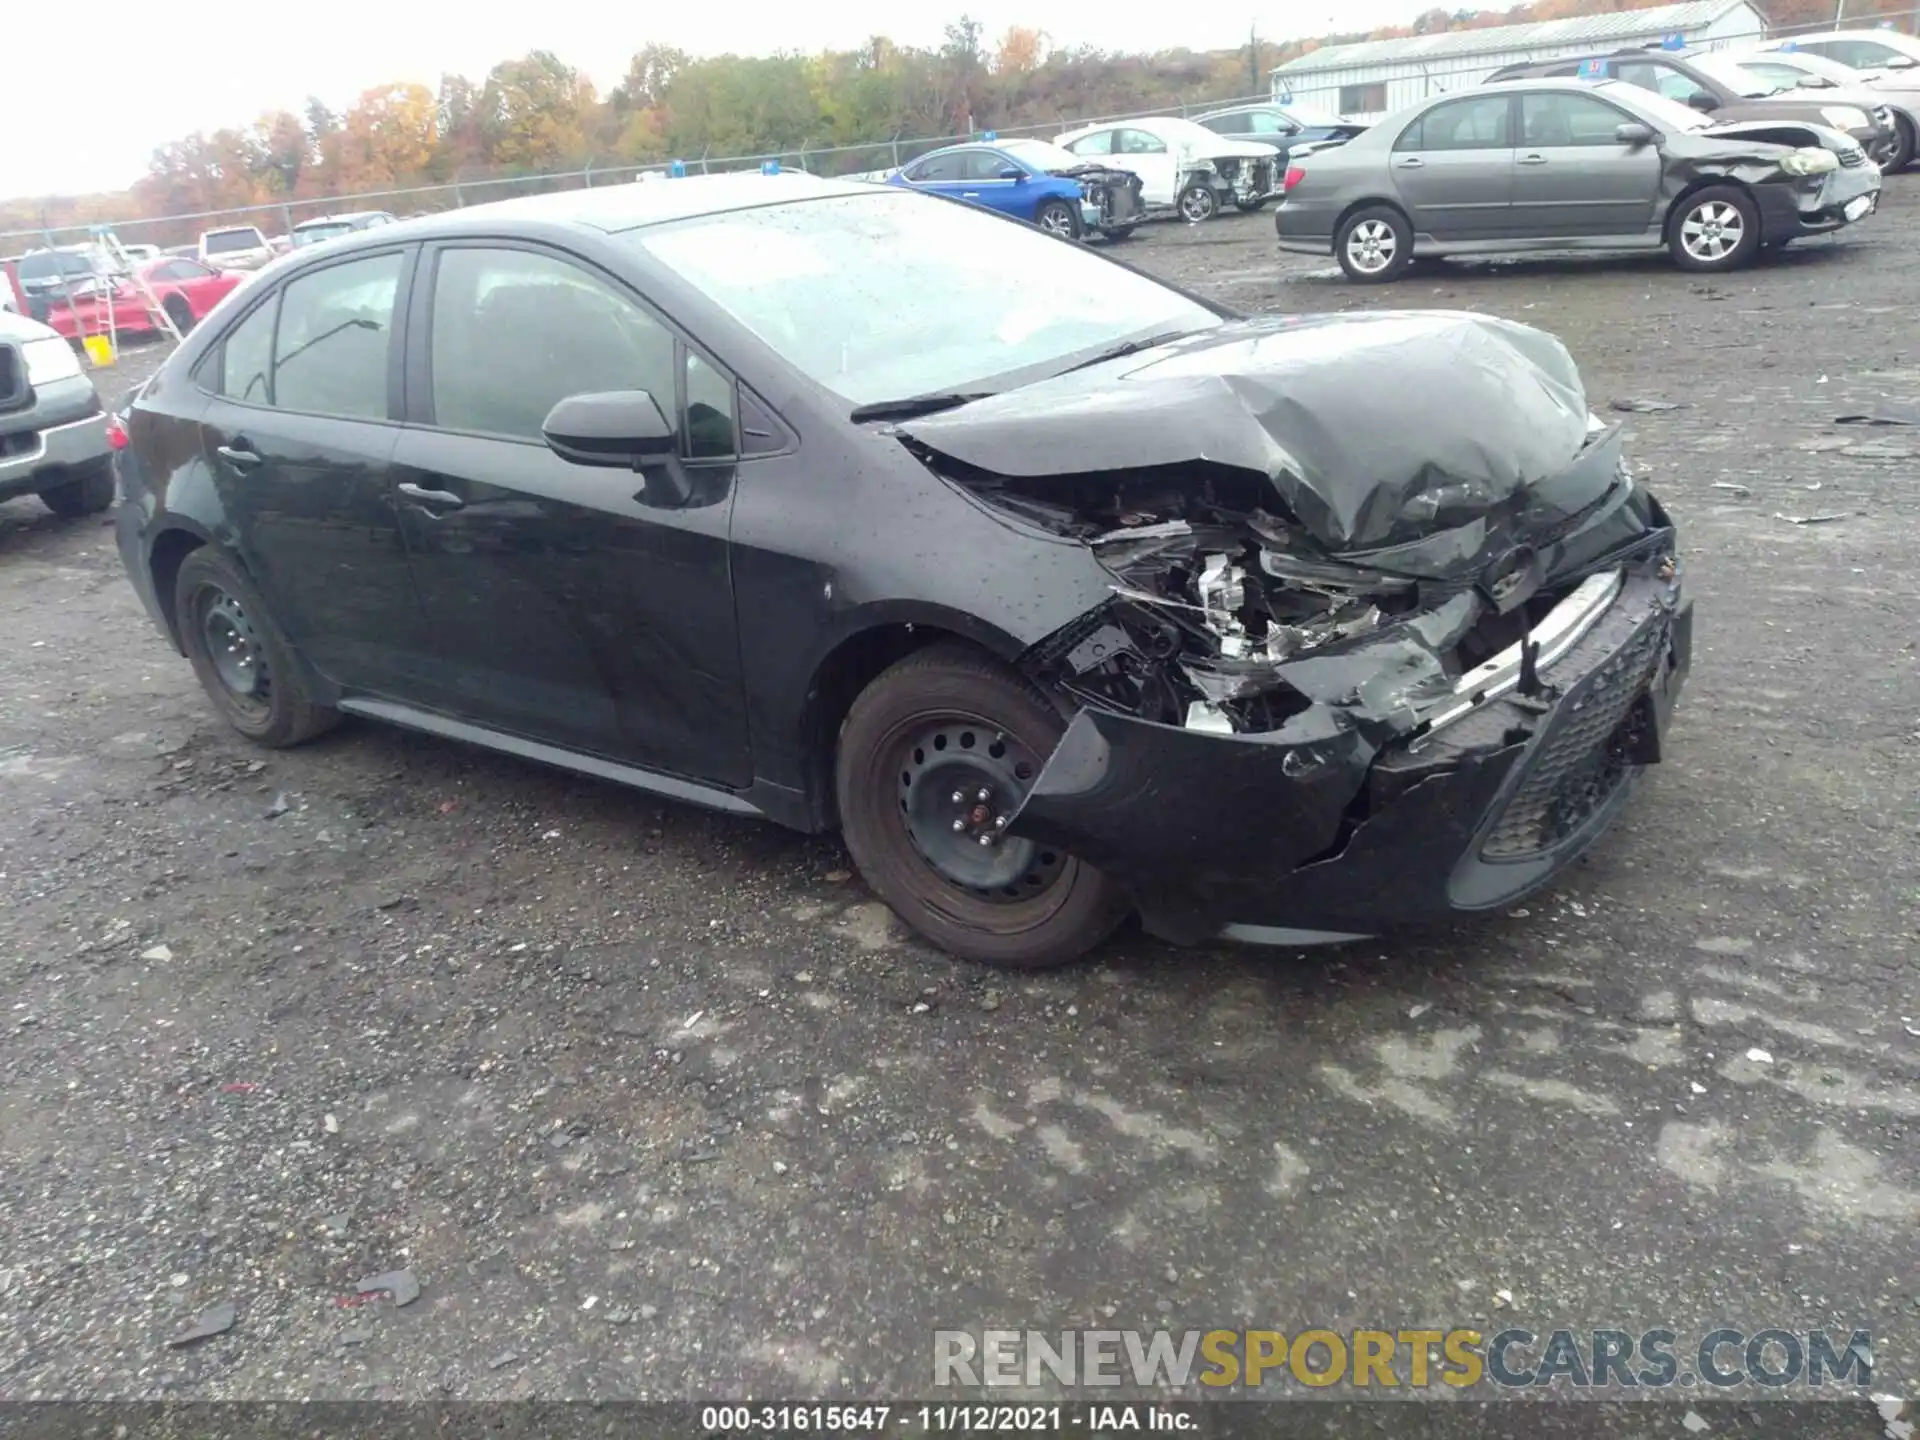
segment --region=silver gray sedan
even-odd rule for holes
[[[1417,258],[1538,251],[1668,249],[1679,266],[1695,271],[1729,271],[1800,236],[1837,230],[1877,209],[1881,175],[1857,143],[1840,132],[1807,122],[1747,121],[1720,123],[1651,91],[1616,81],[1532,80],[1438,96],[1393,115],[1340,147],[1293,159],[1286,175],[1275,227],[1282,250],[1333,255],[1353,281],[1395,280]]]

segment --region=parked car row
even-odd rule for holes
[[[1667,250],[1684,269],[1724,272],[1804,236],[1835,231],[1875,213],[1884,175],[1905,168],[1914,158],[1913,90],[1899,66],[1869,76],[1828,58],[1782,47],[1736,56],[1660,48],[1575,56],[1506,67],[1473,90],[1429,97],[1330,150],[1294,151],[1284,176],[1275,232],[1282,250],[1332,255],[1354,281],[1394,280],[1417,261],[1460,255],[1573,250]]]

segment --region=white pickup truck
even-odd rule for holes
[[[209,267],[223,271],[260,269],[275,256],[267,236],[256,226],[241,226],[210,230],[201,234],[197,246],[197,258]]]

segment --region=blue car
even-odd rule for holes
[[[1097,233],[1116,240],[1128,233],[1143,215],[1137,177],[1100,166],[1039,140],[1017,139],[1002,142],[958,144],[924,155],[889,176],[887,184],[925,190],[995,210],[1069,239]]]

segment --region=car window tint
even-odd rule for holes
[[[1427,112],[1418,123],[1418,138],[1411,144],[1407,143],[1414,130],[1405,131],[1395,148],[1434,151],[1509,148],[1509,97],[1505,94],[1447,102]]]
[[[1617,64],[1616,74],[1618,79],[1682,103],[1689,103],[1695,96],[1710,94],[1706,88],[1684,73],[1668,65],[1641,61],[1628,61]]]
[[[1207,118],[1199,121],[1206,128],[1220,134],[1238,134],[1248,132],[1250,117],[1245,113],[1234,113]]]
[[[647,390],[670,415],[676,395],[673,336],[638,306],[574,263],[527,251],[456,247],[440,254],[435,282],[431,334],[432,396],[435,423],[445,428],[539,440],[546,415],[559,400],[577,394],[625,390]]]
[[[1166,143],[1158,137],[1148,132],[1136,129],[1126,129],[1119,132],[1119,154],[1154,154],[1165,153],[1167,149]]]
[[[274,325],[278,302],[277,297],[257,307],[225,337],[222,348],[223,354],[219,393],[235,400],[262,405],[272,405],[272,354]]]
[[[1094,132],[1075,141],[1066,147],[1077,155],[1085,156],[1106,155],[1113,153],[1112,144],[1115,132],[1109,130]]]
[[[972,181],[995,181],[1000,179],[1000,173],[1003,169],[1012,168],[1012,162],[1004,156],[988,151],[975,151],[964,155],[964,179]]]
[[[1256,111],[1247,116],[1251,133],[1258,134],[1289,135],[1295,133],[1298,128],[1292,124],[1284,117],[1274,112]]]
[[[1615,133],[1619,126],[1630,121],[1631,117],[1596,99],[1578,94],[1535,93],[1521,96],[1523,144],[1542,147],[1613,146],[1618,144]]]
[[[731,379],[695,353],[688,351],[686,371],[686,417],[687,455],[693,459],[726,458],[737,453],[734,393]]]
[[[277,408],[315,414],[368,419],[388,419],[388,361],[403,255],[395,252],[331,266],[295,279],[284,288],[274,352],[272,402]]]
[[[911,173],[909,178],[923,182],[954,182],[963,178],[964,156],[956,152],[932,157],[924,161]]]

